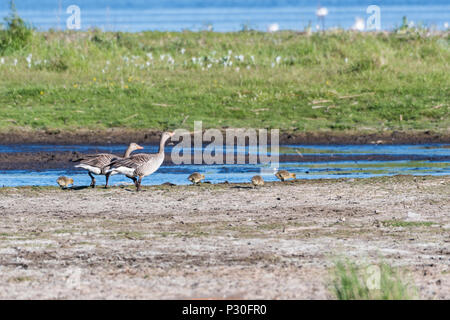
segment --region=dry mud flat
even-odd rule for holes
[[[175,298],[312,299],[333,298],[330,289],[330,270],[338,257],[347,257],[357,262],[374,263],[382,261],[406,271],[422,299],[450,299],[450,177],[404,177],[330,181],[298,181],[291,183],[272,183],[256,190],[245,185],[162,186],[145,188],[142,193],[135,193],[132,188],[61,190],[53,188],[0,188],[0,298],[51,299],[82,298],[139,298],[162,299]]]

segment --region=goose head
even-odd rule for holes
[[[173,132],[163,132],[162,136],[161,137],[161,144],[165,144],[166,141],[171,138],[174,134]]]
[[[130,151],[132,151],[144,149],[144,148],[136,143],[130,143],[129,147]]]
[[[136,143],[130,143],[130,144],[126,151],[125,150],[124,158],[126,158],[130,156],[130,155],[133,151],[142,149],[144,148]]]

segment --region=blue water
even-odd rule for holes
[[[242,30],[244,25],[253,29],[265,31],[270,24],[277,23],[280,29],[303,30],[311,22],[313,28],[318,22],[315,14],[319,1],[312,0],[213,0],[174,0],[170,1],[140,0],[93,1],[87,0],[43,0],[39,1],[23,0],[15,0],[16,6],[20,15],[39,30],[66,28],[66,19],[70,16],[65,12],[69,5],[78,5],[81,10],[81,29],[86,30],[95,27],[105,30],[134,32],[146,30],[177,31],[187,30],[198,31],[210,28],[221,32]],[[401,24],[403,15],[416,25],[420,24],[442,30],[445,23],[450,23],[450,4],[448,0],[397,0],[391,1],[323,0],[319,3],[328,9],[329,13],[325,20],[325,28],[336,27],[351,28],[357,17],[367,19],[366,8],[370,5],[378,5],[381,9],[381,29],[391,30]],[[0,17],[7,16],[9,9],[9,1],[0,1]]]
[[[258,174],[262,175],[266,181],[276,181],[274,174],[276,169],[285,169],[295,173],[299,179],[366,178],[370,177],[399,175],[450,175],[450,144],[434,144],[430,145],[310,145],[280,146],[280,154],[295,154],[299,152],[305,156],[328,156],[337,155],[344,156],[373,155],[402,156],[405,160],[349,161],[344,158],[340,161],[333,160],[301,162],[281,162],[274,168],[268,165],[254,164],[187,165],[163,165],[157,172],[143,179],[143,185],[157,185],[168,182],[180,185],[189,184],[187,177],[193,172],[197,171],[205,174],[206,180],[212,183],[221,183],[227,181],[232,183],[249,182],[252,176]],[[0,171],[0,186],[43,186],[56,185],[56,180],[61,174],[74,178],[76,186],[90,185],[90,179],[86,172],[80,169],[73,168],[66,170],[25,171],[21,170],[12,170]],[[75,151],[83,152],[95,150],[99,152],[110,152],[121,154],[126,149],[126,145],[98,146],[76,145],[67,146],[43,145],[24,145],[18,146],[0,145],[0,152]],[[116,185],[129,184],[131,180],[119,175],[111,176],[110,185]],[[249,153],[256,152],[245,147],[236,151],[240,153]],[[144,146],[146,152],[156,152],[156,146]],[[104,177],[100,175],[97,179],[97,184],[104,184]],[[432,159],[438,157],[440,160],[429,160],[424,157]],[[421,160],[415,159],[422,156]],[[167,148],[169,154],[171,149]]]

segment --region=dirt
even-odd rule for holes
[[[450,299],[450,177],[398,177],[331,181],[321,180],[269,183],[260,188],[252,188],[247,184],[229,184],[190,186],[161,186],[145,187],[143,192],[137,193],[130,187],[103,189],[62,190],[50,187],[0,188],[0,298],[20,299],[170,299],[175,298],[198,299],[204,298],[233,299],[332,299],[331,271],[336,260],[345,257],[362,264],[388,263],[405,273],[421,299]]]
[[[127,144],[132,141],[137,143],[154,144],[158,144],[161,135],[161,131],[148,129],[143,129],[139,130],[135,129],[113,128],[114,129],[92,130],[85,129],[69,130],[37,130],[17,129],[0,132],[0,144],[40,143],[49,144]],[[371,132],[349,131],[333,132],[329,131],[317,132],[280,132],[280,144],[369,144],[373,143],[388,144],[415,144],[438,143],[450,143],[450,131],[438,132],[434,132],[430,130],[422,131],[393,131]]]

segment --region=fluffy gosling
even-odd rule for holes
[[[296,179],[296,175],[295,173],[291,173],[286,170],[279,170],[275,175],[279,180],[284,181],[290,179]]]
[[[192,182],[193,184],[197,184],[201,182],[205,177],[204,175],[197,172],[193,172],[188,178],[188,180]]]
[[[69,187],[67,186],[72,185],[74,184],[74,180],[65,176],[60,176],[56,181],[59,186],[63,189]]]
[[[251,182],[255,188],[256,187],[258,186],[262,186],[264,185],[264,181],[262,177],[258,175],[257,175],[253,177],[252,176]]]

